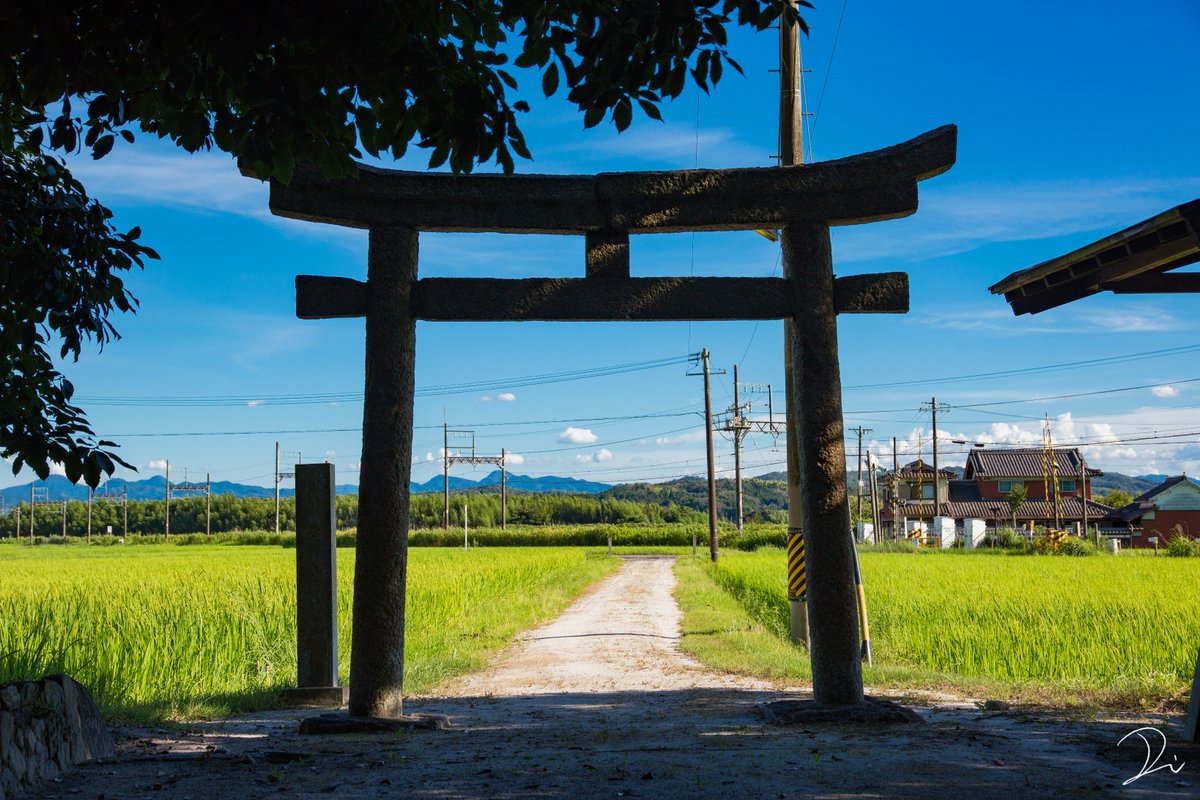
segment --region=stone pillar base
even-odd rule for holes
[[[298,706],[331,707],[339,707],[348,704],[348,687],[342,686],[331,686],[327,687],[305,687],[285,689],[281,694],[282,699],[287,703]]]

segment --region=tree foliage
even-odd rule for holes
[[[137,128],[193,152],[216,147],[233,155],[258,176],[288,182],[298,161],[310,162],[330,177],[349,175],[362,154],[402,156],[413,143],[429,152],[429,166],[463,172],[492,161],[511,173],[515,157],[531,157],[516,115],[530,109],[526,100],[515,98],[520,68],[540,73],[539,90],[548,97],[562,91],[590,128],[609,117],[619,131],[628,128],[637,112],[660,120],[659,103],[679,96],[689,78],[705,92],[722,77],[726,65],[741,71],[727,51],[727,29],[735,25],[764,29],[784,14],[804,24],[787,0],[562,0],[348,2],[308,6],[286,3],[133,4],[111,0],[46,4],[17,0],[0,6],[0,209],[10,219],[0,233],[0,364],[7,375],[0,394],[0,453],[46,477],[51,462],[63,463],[69,477],[97,485],[101,472],[112,473],[114,458],[93,435],[81,410],[71,403],[72,388],[48,358],[52,340],[62,339],[61,355],[78,357],[82,339],[103,344],[117,335],[108,314],[135,308],[119,274],[156,254],[136,242],[139,230],[118,234],[105,207],[88,197],[57,154],[86,151],[101,159]]]
[[[1113,489],[1107,494],[1100,498],[1100,502],[1109,507],[1115,509],[1122,508],[1133,502],[1133,498],[1129,493],[1119,489]]]

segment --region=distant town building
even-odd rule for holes
[[[1082,471],[1083,459],[1077,448],[1054,450],[1052,463],[1040,448],[1004,449],[976,449],[969,454],[961,480],[951,470],[941,469],[938,496],[934,503],[934,473],[932,467],[919,459],[903,466],[895,474],[888,472],[881,482],[885,489],[881,516],[885,534],[893,531],[893,486],[895,493],[896,516],[911,526],[916,523],[931,523],[934,517],[948,517],[956,520],[981,519],[990,527],[1012,525],[1015,514],[1006,500],[1013,487],[1023,486],[1028,499],[1016,510],[1015,519],[1018,527],[1040,526],[1053,527],[1056,519],[1054,495],[1049,476],[1057,475],[1058,521],[1060,527],[1069,529],[1084,521],[1085,509],[1089,526],[1111,524],[1109,507],[1089,499],[1092,478],[1104,473],[1089,467]]]
[[[1200,536],[1200,486],[1184,474],[1179,476],[1171,477],[1139,496],[1130,504],[1113,512],[1114,519],[1131,528],[1131,546],[1136,547],[1151,547],[1150,537],[1156,537],[1160,546],[1179,534],[1193,539]]]

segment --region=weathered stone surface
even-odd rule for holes
[[[764,718],[769,724],[780,725],[823,723],[923,723],[924,719],[916,712],[896,703],[867,697],[863,702],[849,705],[824,705],[812,700],[782,700],[765,704],[762,708]]]
[[[66,675],[57,675],[38,680],[0,686],[0,800],[10,797],[40,781],[57,777],[71,767],[83,761],[113,755],[111,737],[95,703],[85,688]]]
[[[97,705],[87,689],[68,675],[59,674],[46,677],[48,681],[52,681],[61,687],[64,697],[64,704],[66,711],[66,721],[71,731],[72,739],[77,743],[73,747],[74,763],[113,756],[113,744],[110,731],[105,723]]]
[[[432,321],[582,321],[751,320],[784,319],[804,312],[805,306],[796,307],[793,302],[806,296],[803,287],[794,291],[785,278],[682,277],[630,278],[606,274],[603,278],[571,279],[534,278],[530,279],[438,278],[418,280],[412,284],[412,317]],[[336,318],[366,316],[368,284],[345,278],[302,275],[296,278],[297,316],[303,319]],[[842,277],[834,280],[836,313],[906,313],[909,303],[907,273],[880,273]]]
[[[954,126],[944,126],[893,147],[834,161],[786,167],[613,173],[585,176],[523,175],[464,175],[388,170],[359,165],[357,179],[325,180],[312,168],[298,167],[289,185],[271,183],[270,207],[276,215],[361,228],[404,226],[426,231],[564,233],[609,230],[637,233],[770,228],[801,221],[828,224],[852,224],[906,216],[917,210],[916,182],[942,173],[955,163],[957,130]]]

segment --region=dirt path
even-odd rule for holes
[[[524,633],[503,657],[491,667],[438,688],[439,697],[509,697],[574,692],[656,692],[706,688],[765,690],[773,687],[766,683],[708,670],[678,650],[681,614],[673,595],[675,580],[672,557],[627,557],[621,570],[546,626]]]
[[[1200,795],[1200,748],[1178,746],[1179,720],[1125,718],[1083,723],[1021,713],[986,713],[967,700],[922,708],[927,724],[897,726],[831,725],[781,728],[763,724],[760,707],[786,694],[760,683],[709,671],[678,652],[679,612],[670,594],[674,581],[669,559],[628,558],[622,568],[551,623],[522,635],[488,670],[453,681],[434,696],[412,698],[405,710],[449,714],[451,730],[300,738],[296,725],[309,711],[278,711],[176,729],[128,730],[117,761],[87,765],[61,783],[49,784],[29,796],[55,798],[147,797],[185,799],[309,797],[518,798],[789,798],[796,797],[1013,798],[1080,797],[1195,798]],[[1143,723],[1158,726],[1172,742],[1163,761],[1186,762],[1178,774],[1164,768],[1122,788],[1142,764],[1146,751],[1116,741]]]

